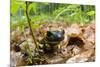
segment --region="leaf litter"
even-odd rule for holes
[[[37,29],[33,29],[34,34],[37,42],[39,46],[38,52],[35,52],[35,45],[33,41],[32,40],[31,34],[29,28],[30,27],[25,27],[24,30],[24,32],[20,32],[18,28],[11,32],[10,37],[11,35],[11,39],[10,44],[11,42],[10,46],[11,48],[10,52],[11,50],[10,56],[11,54],[11,65],[15,65],[19,66],[26,65],[34,65],[51,64],[72,63],[87,62],[91,62],[95,61],[95,21],[94,21],[89,24],[85,25],[75,24],[69,24],[69,25],[65,23],[45,23],[39,26],[41,27]],[[59,46],[55,47],[53,52],[49,52],[49,50],[46,54],[43,50],[43,48],[45,48],[42,43],[41,45],[39,42],[46,36],[48,30],[60,30],[58,31],[64,30],[65,32],[64,36],[64,40],[59,43]],[[49,46],[48,47],[49,49]]]

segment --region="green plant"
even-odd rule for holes
[[[32,30],[31,22],[31,18],[30,20],[28,9],[29,9],[29,2],[26,2],[26,14],[29,26],[32,37],[35,45],[35,51],[38,47],[34,34]]]

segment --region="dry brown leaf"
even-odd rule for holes
[[[92,56],[91,55],[95,54],[94,53],[94,49],[90,49],[90,50],[85,51],[71,58],[66,61],[66,63],[78,63],[76,62],[80,63],[78,62],[84,62],[88,61],[88,58]]]

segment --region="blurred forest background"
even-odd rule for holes
[[[29,9],[28,11],[31,19],[31,22],[35,22],[32,25],[33,28],[39,28],[39,24],[41,24],[47,22],[55,22],[59,21],[64,22],[69,24],[74,23],[78,23],[83,25],[86,24],[90,23],[90,21],[95,20],[95,6],[93,5],[86,5],[70,4],[66,4],[54,3],[38,2],[30,2]],[[27,25],[27,20],[25,10],[26,10],[26,6],[25,2],[15,1],[16,0],[11,0],[11,12],[10,10],[11,14],[10,12],[11,18],[11,23],[10,21],[11,25],[11,31],[15,29],[18,25],[20,27],[20,31],[22,31],[23,27]]]

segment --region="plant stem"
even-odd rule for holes
[[[35,50],[38,48],[36,40],[34,34],[32,30],[31,23],[31,19],[30,21],[28,10],[29,4],[30,3],[26,1],[26,14],[29,26],[32,37],[35,45]]]

